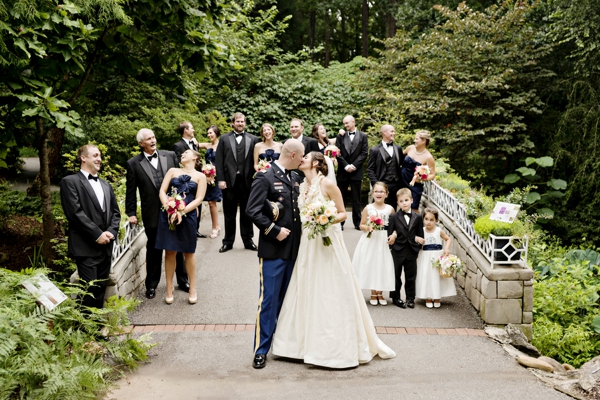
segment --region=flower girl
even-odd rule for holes
[[[393,207],[384,203],[389,193],[387,185],[382,182],[376,182],[372,189],[373,203],[366,206],[363,211],[359,228],[364,232],[356,247],[352,263],[359,284],[362,289],[371,289],[370,305],[388,305],[382,294],[382,290],[395,290],[395,277],[393,260],[389,249],[387,229],[389,217],[394,211]]]
[[[424,239],[422,239],[423,248],[418,257],[417,262],[416,297],[426,300],[426,308],[439,308],[441,305],[440,301],[441,297],[453,296],[457,294],[454,283],[454,279],[441,277],[437,269],[433,268],[432,264],[443,255],[448,256],[451,244],[451,240],[446,233],[441,230],[436,224],[438,220],[438,210],[434,208],[425,208],[423,212],[424,234]],[[442,238],[445,242],[445,246],[442,248]]]

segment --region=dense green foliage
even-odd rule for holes
[[[99,310],[94,309],[85,314],[74,300],[67,299],[51,312],[38,305],[34,297],[21,286],[21,282],[36,274],[50,272],[43,269],[29,269],[19,273],[11,272],[0,268],[0,398],[73,399],[95,399],[106,392],[112,381],[125,369],[135,369],[141,361],[146,360],[146,353],[152,346],[146,343],[147,337],[134,339],[131,334],[121,332],[122,327],[128,324],[127,312],[134,308],[138,301],[110,298],[105,309]],[[79,287],[56,283],[67,295],[83,293]],[[104,339],[99,333],[104,328]]]
[[[287,57],[279,65],[263,67],[247,78],[243,84],[217,107],[225,115],[230,115],[239,110],[248,116],[250,129],[257,132],[263,123],[271,123],[275,128],[280,138],[289,136],[289,123],[292,118],[301,118],[305,125],[305,134],[309,135],[312,124],[321,123],[331,132],[337,133],[337,129],[342,128],[342,121],[345,115],[357,112],[365,102],[365,93],[355,89],[347,83],[357,80],[357,75],[365,61],[359,57],[346,64],[333,63],[326,69],[300,57]]]
[[[563,257],[557,257],[547,261],[541,262],[535,267],[536,277],[534,284],[534,317],[533,344],[545,355],[577,367],[597,355],[600,350],[600,313],[599,309],[600,287],[600,269],[598,264],[591,264],[589,260],[573,259],[572,255],[567,254]],[[595,261],[599,258],[600,254],[593,252]]]
[[[517,7],[511,2],[505,2],[498,6],[490,7],[483,12],[476,12],[463,3],[455,10],[436,5],[445,22],[422,34],[418,40],[414,40],[409,32],[399,32],[395,38],[387,40],[382,56],[367,72],[370,79],[364,81],[373,88],[374,109],[386,109],[385,114],[405,114],[410,129],[425,128],[432,131],[441,154],[463,175],[479,179],[488,175],[493,182],[504,176],[505,159],[531,151],[535,146],[527,132],[525,117],[541,113],[543,104],[534,86],[539,80],[552,76],[551,72],[539,66],[538,60],[549,53],[550,46],[544,43],[542,35],[526,21],[532,7],[521,1]]]

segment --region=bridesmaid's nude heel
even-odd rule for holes
[[[173,288],[171,289],[172,295],[170,297],[166,295],[165,296],[165,303],[169,305],[173,303],[174,302],[174,298],[173,294],[174,290]],[[167,291],[168,293],[168,290]]]
[[[193,304],[192,305],[197,303],[197,298],[198,300],[197,294],[196,292],[196,295],[192,297],[188,297],[188,300],[189,304]]]
[[[208,236],[213,239],[217,237],[219,234],[221,230],[220,226],[219,228],[218,226],[217,229],[213,229],[211,235]]]

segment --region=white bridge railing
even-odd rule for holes
[[[114,266],[127,251],[131,246],[132,243],[136,240],[138,236],[144,232],[144,229],[141,224],[137,224],[133,225],[126,221],[125,228],[125,235],[123,239],[119,239],[117,244],[113,247],[113,251],[111,261],[111,266]]]
[[[435,182],[427,181],[424,186],[424,195],[442,211],[452,219],[459,228],[482,253],[490,262],[492,269],[495,265],[504,264],[518,265],[526,269],[526,264],[529,239],[527,237],[521,238],[490,235],[489,239],[485,240],[476,233],[473,226],[473,222],[468,219],[466,208],[448,191],[444,189]]]

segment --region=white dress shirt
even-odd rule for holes
[[[158,157],[153,157],[151,161],[149,161],[154,168],[157,169],[158,169]],[[152,156],[154,153],[153,154],[149,154],[144,152],[144,156],[147,158]],[[156,154],[158,154],[157,151]]]
[[[391,157],[393,157],[394,153],[394,147],[392,146],[387,146],[387,143],[383,141],[382,140],[382,144],[390,156]]]
[[[98,181],[93,179],[89,179],[89,175],[91,175],[87,172],[86,171],[80,170],[83,175],[87,178],[95,193],[98,201],[102,210],[105,211],[104,200],[104,194],[102,186],[100,182]],[[93,176],[97,177],[97,175],[92,175]]]

